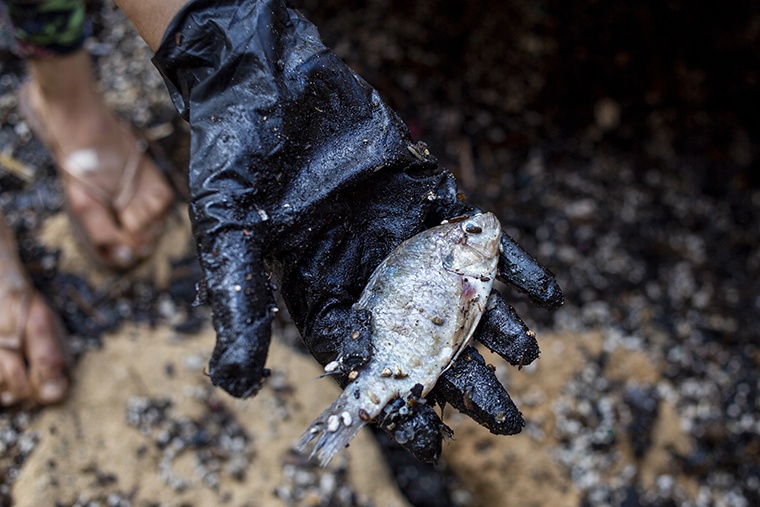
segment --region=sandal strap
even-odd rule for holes
[[[116,193],[112,194],[92,182],[92,178],[87,175],[96,171],[103,163],[96,149],[84,149],[75,151],[59,164],[59,168],[68,176],[74,179],[88,190],[89,194],[107,208],[119,213],[127,206],[136,193],[139,167],[143,157],[147,150],[147,142],[142,139],[138,139],[130,153],[121,171]]]

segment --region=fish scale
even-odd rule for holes
[[[422,232],[399,245],[375,270],[354,309],[370,311],[372,318],[373,355],[368,363],[354,372],[358,374],[339,397],[308,427],[297,444],[299,450],[305,450],[313,439],[317,439],[310,454],[317,457],[321,465],[326,465],[339,450],[346,446],[361,428],[377,416],[388,403],[397,397],[424,396],[433,388],[438,378],[452,363],[470,340],[485,309],[496,273],[500,248],[501,225],[493,214],[485,213],[453,220]]]

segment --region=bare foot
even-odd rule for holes
[[[118,121],[96,90],[89,54],[81,51],[69,56],[48,60],[34,60],[29,63],[31,78],[23,98],[30,123],[34,123],[56,162],[61,176],[69,213],[85,244],[102,264],[116,268],[127,268],[149,255],[162,230],[164,217],[173,197],[171,190],[155,164],[148,155],[140,151],[138,141],[131,130]]]
[[[49,404],[61,401],[68,391],[69,381],[66,374],[67,364],[63,341],[62,328],[56,316],[29,283],[16,256],[15,244],[0,212],[0,405],[7,406],[22,402]]]

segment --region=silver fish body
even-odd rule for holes
[[[355,308],[369,310],[372,315],[373,356],[344,391],[306,430],[296,446],[302,451],[314,438],[318,439],[311,454],[316,455],[323,466],[392,400],[416,390],[415,394],[424,396],[433,388],[438,378],[451,364],[458,354],[469,342],[485,309],[496,273],[500,248],[501,225],[493,214],[485,213],[444,224],[424,231],[399,245],[374,271]]]

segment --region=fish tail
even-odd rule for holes
[[[317,458],[321,466],[326,466],[338,451],[347,446],[361,428],[367,424],[359,415],[360,406],[352,396],[348,396],[348,391],[344,391],[327,409],[323,411],[305,431],[296,445],[297,450],[302,453],[313,439],[317,439],[310,454],[310,458]]]

